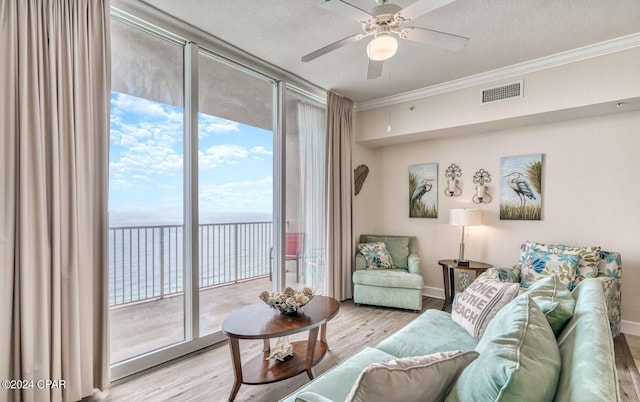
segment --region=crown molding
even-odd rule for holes
[[[499,80],[508,79],[543,70],[580,61],[626,50],[640,46],[640,32],[629,35],[571,50],[505,67],[447,82],[394,95],[354,104],[354,111],[363,111],[367,110],[420,99],[480,85],[485,85]]]

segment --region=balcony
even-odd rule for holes
[[[109,229],[109,295],[111,338],[111,362],[115,362],[183,340],[184,336],[183,239],[183,227],[179,225],[159,225],[155,226],[139,226],[113,227]],[[199,258],[200,333],[205,334],[218,330],[224,318],[239,307],[257,302],[259,292],[273,288],[270,276],[272,237],[272,222],[228,223],[204,224],[198,227]],[[290,286],[303,286],[304,278],[298,278],[292,261],[292,272],[287,272],[286,283]],[[323,274],[316,269],[312,272],[316,279],[309,277],[307,283],[314,282]]]

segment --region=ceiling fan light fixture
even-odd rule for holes
[[[398,43],[396,39],[388,34],[385,33],[377,35],[373,40],[371,40],[367,46],[367,54],[370,60],[381,61],[386,60],[392,57],[396,52],[398,47]]]

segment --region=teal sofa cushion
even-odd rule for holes
[[[304,386],[304,392],[316,393],[332,401],[344,401],[361,372],[371,363],[385,361],[395,359],[395,357],[377,349],[367,347],[361,351],[352,356],[321,376],[317,377],[308,384]],[[282,401],[285,402],[294,402],[297,395],[301,392],[295,392]]]
[[[502,308],[491,321],[475,350],[480,353],[479,358],[468,366],[461,374],[453,390],[445,401],[531,401],[552,401],[555,394],[561,367],[560,353],[553,333],[544,315],[537,304],[524,293]]]
[[[397,357],[405,357],[425,355],[443,351],[458,350],[471,350],[475,348],[478,342],[463,328],[452,321],[449,313],[438,310],[429,309],[423,313],[410,323],[378,344],[376,348]]]
[[[366,235],[366,242],[384,242],[388,251],[392,258],[394,267],[404,269],[408,268],[409,244],[409,237],[404,237],[400,236],[396,237],[390,236],[386,236]]]
[[[548,321],[556,337],[560,332],[566,323],[572,317],[575,305],[575,301],[573,296],[565,284],[555,275],[551,275],[540,280],[530,287],[526,294],[538,304]]]
[[[572,318],[567,323],[557,339],[562,360],[562,371],[555,400],[560,402],[603,401],[620,401],[618,382],[615,361],[615,356],[601,281],[594,279],[584,279],[573,292],[576,303]]]
[[[417,289],[422,290],[423,286],[423,278],[421,275],[408,273],[406,269],[388,269],[384,270],[363,270],[355,271],[353,275],[353,283],[359,285],[377,286],[387,288],[400,288]]]
[[[305,391],[305,392],[300,393],[296,396],[295,401],[296,402],[335,402],[321,395],[314,392]]]

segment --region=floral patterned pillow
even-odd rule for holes
[[[562,254],[567,253],[579,255],[579,262],[572,288],[578,285],[584,278],[595,278],[598,274],[598,267],[601,257],[601,247],[575,247],[564,245],[552,245],[527,241],[521,247],[520,263],[523,264],[528,254],[534,251],[539,251],[557,254]]]
[[[561,283],[565,285],[569,289],[573,289],[580,256],[578,254],[566,253],[558,254],[541,251],[530,251],[525,257],[524,261],[521,265],[521,269],[520,282],[523,287],[528,288],[542,278],[553,275],[557,276]]]
[[[520,265],[516,263],[515,265],[503,267],[496,267],[490,268],[485,272],[494,279],[502,282],[509,283],[519,283],[520,279]]]
[[[376,242],[374,243],[362,243],[358,245],[358,250],[364,257],[367,265],[366,269],[388,269],[393,268],[393,262],[384,242]]]

